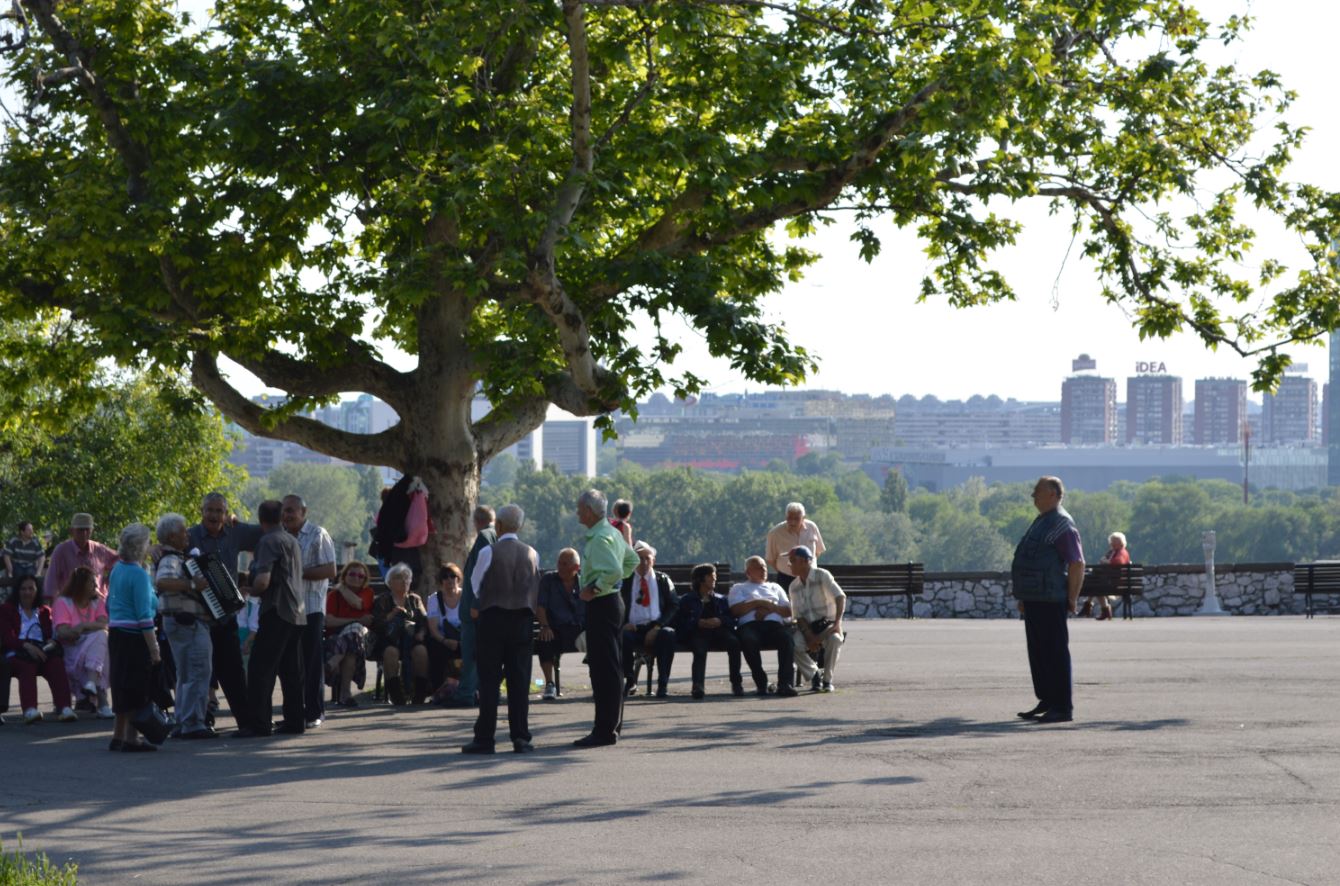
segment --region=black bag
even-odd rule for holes
[[[168,737],[171,727],[167,717],[155,702],[148,702],[132,715],[131,724],[148,742],[154,745],[161,745]]]
[[[811,622],[809,626],[812,634],[817,636],[830,628],[834,624],[834,620],[824,617]]]

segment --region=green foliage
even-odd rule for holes
[[[707,381],[677,366],[672,318],[700,330],[711,353],[751,380],[778,385],[802,380],[815,359],[766,317],[765,300],[815,260],[802,241],[841,212],[855,223],[853,252],[869,260],[894,227],[916,229],[930,261],[918,292],[962,307],[1015,297],[990,260],[1019,238],[1018,204],[1040,201],[1065,214],[1108,299],[1125,306],[1142,337],[1178,332],[1257,356],[1256,387],[1271,387],[1290,361],[1278,347],[1340,327],[1333,243],[1340,195],[1286,181],[1287,162],[1306,132],[1286,121],[1293,95],[1273,74],[1208,63],[1208,54],[1244,38],[1245,17],[1214,25],[1182,0],[981,0],[971,3],[782,2],[644,3],[414,3],[242,0],[217,5],[201,24],[164,2],[87,1],[32,8],[30,44],[0,54],[0,89],[24,105],[0,135],[0,316],[48,328],[51,346],[16,343],[0,388],[26,392],[39,380],[80,390],[78,367],[100,359],[195,372],[196,383],[244,426],[348,457],[429,473],[443,506],[468,509],[481,464],[539,422],[548,401],[600,415],[665,386],[690,395]],[[290,421],[292,413],[351,389],[381,395],[404,422],[374,444]],[[224,354],[291,396],[280,411],[259,415],[209,370]],[[1291,272],[1272,256],[1249,256],[1260,216],[1296,235],[1309,253]],[[478,435],[463,415],[478,385],[503,416]],[[415,369],[399,373],[381,360],[367,332],[418,357]]]
[[[243,496],[242,503],[253,512],[257,504],[264,499],[279,499],[288,494],[300,494],[308,506],[308,519],[326,529],[335,544],[338,555],[346,541],[354,541],[364,554],[369,540],[368,529],[380,505],[381,480],[375,469],[323,464],[288,462],[274,469],[266,478],[247,489]]]
[[[22,840],[20,835],[17,850],[6,851],[0,840],[0,883],[9,886],[74,886],[77,882],[77,865],[73,862],[67,862],[62,866],[55,866],[44,852],[39,852],[31,856],[23,852]]]
[[[573,514],[576,497],[590,484],[633,502],[635,535],[657,546],[661,562],[727,561],[740,566],[747,556],[763,553],[765,532],[783,517],[786,502],[801,500],[825,537],[827,562],[856,564],[918,561],[932,571],[995,571],[1008,569],[1014,546],[1036,516],[1029,483],[985,485],[979,478],[939,495],[918,489],[909,497],[905,511],[891,513],[842,498],[838,493],[846,473],[834,478],[765,471],[723,476],[686,469],[652,471],[626,466],[610,478],[563,477],[553,470],[535,471],[522,466],[515,487],[484,490],[493,505],[515,500],[527,510],[527,524],[521,536],[536,547],[546,568],[551,568],[560,547],[580,545],[582,531]],[[1105,492],[1068,491],[1064,503],[1080,530],[1087,561],[1097,563],[1107,548],[1110,532],[1125,532],[1133,559],[1148,564],[1201,563],[1201,531],[1216,529],[1218,562],[1292,562],[1340,556],[1340,491],[1329,489],[1314,493],[1265,491],[1244,507],[1239,488],[1222,481],[1169,480],[1117,484]]]
[[[184,406],[174,381],[146,375],[119,381],[87,380],[96,397],[63,403],[57,428],[49,431],[37,416],[0,433],[0,523],[10,532],[19,520],[30,519],[38,529],[52,529],[63,539],[72,512],[91,511],[97,523],[94,536],[114,545],[119,531],[130,522],[141,521],[152,526],[160,515],[173,510],[190,518],[198,514],[201,498],[212,489],[234,494],[240,488],[246,472],[224,461],[231,444],[219,415]]]
[[[880,508],[886,513],[893,514],[904,513],[907,507],[908,491],[908,483],[900,470],[893,469],[887,473],[880,495]]]

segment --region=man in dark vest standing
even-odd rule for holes
[[[473,519],[477,534],[463,569],[463,590],[459,607],[460,617],[462,672],[456,692],[447,705],[451,707],[474,707],[479,683],[476,656],[476,623],[470,612],[476,609],[476,589],[472,585],[472,575],[480,553],[490,547],[498,539],[493,526],[495,517],[494,510],[487,506],[478,506],[473,513]]]
[[[479,678],[479,709],[472,741],[461,749],[464,753],[487,754],[494,752],[499,690],[502,679],[506,678],[509,731],[514,753],[533,751],[528,723],[528,706],[532,667],[532,625],[537,602],[540,574],[538,557],[534,549],[519,540],[517,534],[524,521],[524,511],[513,503],[500,508],[497,517],[498,541],[480,552],[471,576],[471,584],[475,589],[476,654]]]
[[[1083,585],[1085,565],[1079,533],[1071,517],[1061,505],[1064,492],[1061,480],[1051,475],[1039,479],[1033,491],[1033,501],[1039,513],[1016,548],[1012,564],[1012,590],[1024,619],[1030,668],[1037,704],[1033,709],[1019,713],[1018,717],[1042,723],[1067,722],[1073,719],[1071,661],[1068,646],[1067,614],[1075,614],[1078,596]]]

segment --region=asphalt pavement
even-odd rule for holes
[[[107,723],[19,725],[12,709],[0,731],[0,839],[79,863],[81,883],[616,883],[1197,884],[1340,884],[1340,618],[1263,617],[1071,621],[1077,719],[1069,724],[1033,725],[1014,716],[1033,704],[1020,621],[853,621],[832,694],[802,693],[799,698],[730,698],[723,654],[710,656],[708,698],[689,699],[688,655],[676,659],[670,699],[630,699],[623,741],[613,747],[581,751],[569,745],[590,728],[589,682],[577,656],[566,656],[564,700],[531,703],[534,754],[513,755],[503,728],[495,757],[462,756],[474,718],[469,712],[377,705],[333,713],[323,726],[302,737],[173,743],[154,754],[109,754]]]

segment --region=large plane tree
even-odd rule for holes
[[[1283,120],[1291,96],[1273,75],[1211,64],[1216,51],[1247,33],[1243,18],[1210,23],[1183,0],[420,0],[220,0],[207,16],[161,0],[13,0],[0,25],[0,74],[8,112],[0,154],[0,314],[55,325],[56,333],[0,357],[10,376],[63,381],[72,357],[188,371],[198,391],[242,427],[356,462],[390,465],[428,482],[443,555],[462,553],[483,464],[541,423],[551,403],[578,415],[604,415],[665,384],[692,393],[703,381],[673,365],[679,346],[660,324],[677,316],[701,331],[711,352],[759,383],[799,381],[814,359],[766,317],[765,299],[812,262],[803,236],[837,216],[852,221],[855,251],[870,258],[893,226],[915,228],[931,261],[920,292],[963,306],[1013,297],[988,258],[1020,235],[1016,207],[1041,201],[1068,215],[1107,298],[1127,306],[1142,334],[1191,329],[1209,345],[1259,355],[1258,383],[1269,384],[1288,362],[1278,346],[1315,337],[1340,322],[1335,278],[1328,261],[1337,197],[1285,181],[1286,165],[1303,132]],[[304,408],[358,390],[391,404],[400,423],[376,435],[349,434],[301,416]],[[1243,210],[1294,230],[1311,252],[1291,269],[1269,258],[1240,262],[1254,237]],[[289,395],[279,411],[253,405],[225,376],[224,357]],[[481,388],[493,410],[474,420],[470,401]],[[390,345],[418,359],[399,369],[384,357]]]

